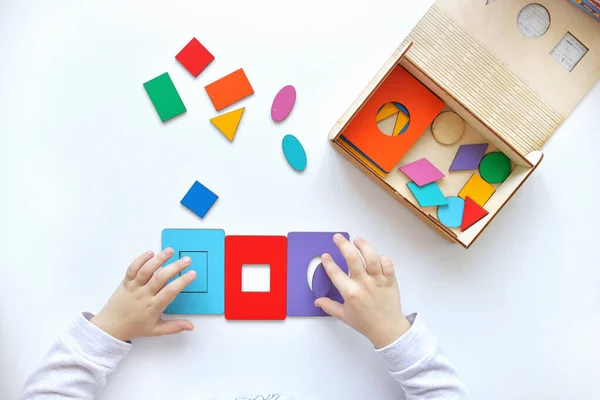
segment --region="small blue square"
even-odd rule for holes
[[[208,252],[204,251],[179,251],[179,259],[188,256],[192,262],[189,267],[181,271],[180,276],[184,275],[190,271],[195,271],[197,275],[193,282],[188,285],[183,291],[182,293],[208,293]]]
[[[206,187],[197,181],[196,181],[185,195],[181,201],[182,204],[201,218],[203,218],[211,208],[218,198],[218,196]]]
[[[165,314],[224,314],[224,250],[225,234],[223,230],[168,229],[162,231],[162,248],[171,247],[174,251],[174,255],[164,264],[165,266],[177,260],[181,257],[188,256],[192,258],[191,268],[197,271],[197,278],[183,292],[179,294],[165,310]],[[206,267],[205,273],[201,273],[203,262]]]

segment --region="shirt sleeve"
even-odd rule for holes
[[[406,333],[391,344],[381,349],[377,349],[387,364],[390,373],[400,384],[408,400],[461,400],[468,399],[466,389],[458,377],[456,371],[443,354],[436,339],[428,330],[417,314],[413,314],[407,317],[412,326]]]
[[[75,399],[92,399],[102,390],[106,383],[106,376],[111,373],[130,350],[132,344],[117,340],[88,321],[94,316],[89,313],[81,313],[73,324],[53,345],[39,366],[28,379],[20,396],[20,400],[51,400],[68,398]]]

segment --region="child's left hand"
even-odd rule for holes
[[[160,267],[173,255],[173,249],[168,248],[154,256],[153,252],[149,251],[136,258],[127,270],[125,277],[115,292],[100,312],[89,321],[112,336],[123,341],[128,341],[135,337],[158,336],[178,333],[184,331],[191,331],[195,328],[189,320],[162,320],[161,315],[166,308],[185,287],[195,279],[196,273],[191,271],[167,284],[169,280],[177,275],[191,264],[190,257],[185,257],[163,268]]]

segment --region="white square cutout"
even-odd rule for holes
[[[266,264],[244,264],[242,267],[242,292],[270,292],[270,265]]]
[[[570,72],[571,72],[586,54],[589,49],[569,32],[568,31],[551,52],[551,56]]]

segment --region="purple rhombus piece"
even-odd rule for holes
[[[448,171],[476,170],[478,167],[487,149],[488,144],[484,143],[485,144],[475,144],[461,145]]]
[[[288,237],[287,287],[287,316],[326,316],[327,314],[313,304],[316,298],[308,284],[307,273],[310,261],[315,257],[320,256],[324,253],[330,254],[339,267],[347,274],[348,268],[344,258],[333,241],[333,235],[337,232],[289,232]],[[336,288],[331,283],[331,287],[327,294],[327,298],[343,303],[343,298]],[[347,239],[349,239],[349,233],[339,232]]]

